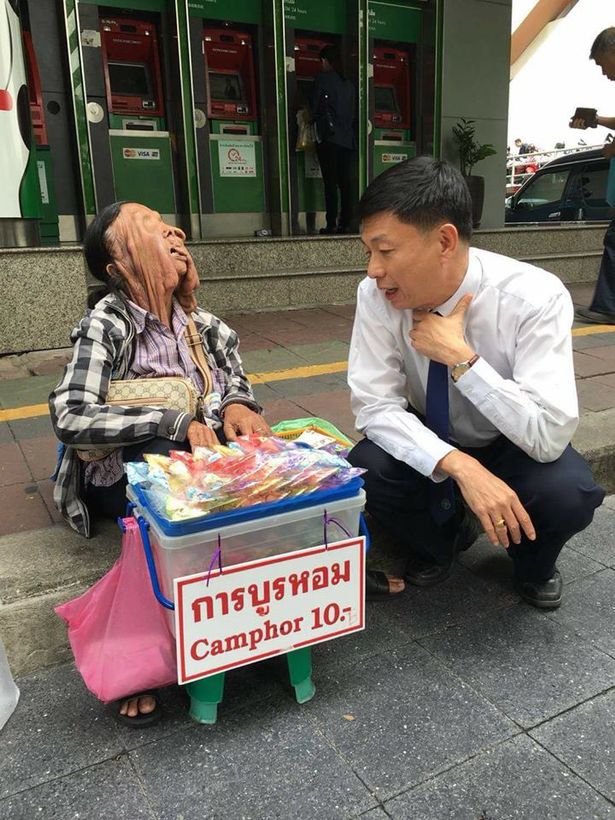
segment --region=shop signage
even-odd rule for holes
[[[160,149],[143,148],[123,147],[122,150],[122,155],[124,159],[137,160],[160,160]]]
[[[232,566],[207,573],[175,579],[174,590],[178,672],[178,683],[183,684],[276,655],[346,635],[365,628],[365,539],[358,537],[343,541]]]
[[[255,145],[253,141],[245,140],[218,140],[219,171],[221,177],[256,177],[256,162]]]

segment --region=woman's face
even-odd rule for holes
[[[185,246],[185,233],[180,229],[165,223],[159,213],[137,203],[127,203],[121,206],[120,214],[112,227],[112,245],[111,250],[115,266],[125,275],[129,273],[142,279],[157,280],[164,290],[174,291],[192,266],[192,260]]]

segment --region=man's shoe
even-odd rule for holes
[[[460,552],[468,550],[483,531],[479,521],[473,514],[467,512],[457,532],[453,545],[453,558],[446,564],[440,564],[413,557],[408,560],[404,580],[416,586],[429,587],[444,581],[450,574],[455,556]]]
[[[528,603],[540,609],[547,610],[552,610],[558,608],[562,602],[563,583],[560,571],[556,570],[551,578],[544,582],[521,581],[517,580],[515,586],[522,599]]]
[[[452,561],[444,565],[426,561],[412,556],[408,561],[404,577],[405,581],[419,587],[430,587],[442,582],[450,575],[452,565]]]
[[[615,325],[615,314],[598,312],[587,308],[577,308],[574,315],[576,320],[586,323]]]

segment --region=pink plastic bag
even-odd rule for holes
[[[124,519],[125,530],[120,557],[108,573],[79,597],[56,607],[55,612],[68,623],[68,634],[77,667],[88,689],[102,701],[107,702],[130,696],[149,689],[177,683],[175,642],[169,628],[163,608],[156,599],[152,590],[139,530],[136,520],[130,517]]]

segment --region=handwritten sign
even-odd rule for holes
[[[174,580],[175,622],[179,683],[183,684],[237,667],[364,629],[365,573],[365,538],[359,537],[277,556],[212,571],[207,584],[207,572]]]

